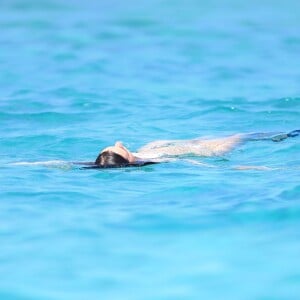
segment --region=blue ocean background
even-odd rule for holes
[[[223,157],[197,159],[215,165],[214,169],[181,161],[144,167],[113,170],[84,170],[76,168],[35,165],[19,165],[14,163],[60,160],[65,162],[94,160],[102,148],[120,139],[131,150],[157,139],[188,139],[201,136],[215,137],[244,132],[288,131],[300,128],[300,2],[295,0],[211,1],[189,0],[68,1],[56,0],[2,0],[0,6],[0,300],[159,299],[255,299],[259,300],[300,299],[300,182],[300,137],[279,142],[259,141],[246,144]],[[267,166],[273,170],[236,170],[239,165]]]

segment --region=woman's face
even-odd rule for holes
[[[115,153],[121,156],[126,159],[131,163],[133,163],[135,160],[135,158],[131,152],[120,142],[116,142],[114,146],[110,146],[102,150],[101,153],[105,151],[110,151]]]

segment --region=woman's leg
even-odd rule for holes
[[[295,130],[289,133],[278,132],[262,133],[255,133],[247,134],[243,135],[244,142],[245,141],[253,141],[266,140],[270,140],[274,142],[279,142],[286,139],[290,137],[295,137],[299,135],[300,135],[300,130]]]
[[[239,134],[231,136],[228,137],[209,140],[198,141],[197,145],[200,146],[198,151],[204,156],[218,156],[223,155],[231,151],[242,143],[244,142],[243,135]],[[205,150],[206,151],[205,155],[201,153]]]
[[[199,144],[205,147],[211,151],[209,156],[212,155],[222,155],[227,153],[244,143],[251,141],[270,140],[274,142],[278,142],[290,137],[295,137],[300,135],[300,130],[295,130],[289,133],[276,132],[264,133],[239,134],[223,138],[216,139],[199,142]]]
[[[252,141],[269,140],[273,140],[274,138],[281,139],[281,140],[287,138],[287,134],[280,132],[272,132],[268,133],[256,133],[244,134],[243,137],[244,141]]]
[[[288,137],[295,137],[300,135],[300,130],[295,130],[287,134]]]

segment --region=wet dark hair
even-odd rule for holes
[[[111,151],[105,151],[101,153],[100,153],[97,158],[95,162],[96,165],[105,168],[124,167],[130,164],[130,162],[126,159],[120,155],[115,153]]]
[[[92,169],[113,168],[134,167],[140,167],[144,166],[158,163],[159,162],[145,161],[137,161],[132,163],[128,161],[128,160],[117,154],[111,151],[105,151],[101,153],[100,153],[94,163],[85,163],[86,167],[82,167],[85,169]]]

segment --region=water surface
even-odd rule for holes
[[[208,1],[126,1],[115,0],[104,3],[97,1],[3,0],[1,4],[0,37],[0,185],[0,298],[8,300],[71,299],[298,299],[300,292],[300,234],[300,186],[299,181],[300,159],[300,139],[291,139],[280,143],[254,142],[243,146],[224,157],[199,160],[217,166],[209,168],[180,161],[173,163],[121,170],[85,170],[34,165],[24,166],[10,163],[58,160],[67,161],[89,161],[95,159],[100,149],[118,140],[133,150],[155,139],[186,139],[200,136],[217,137],[239,132],[284,131],[299,129],[300,95],[300,34],[300,6],[298,1]],[[272,166],[273,171],[235,170],[238,165]]]

